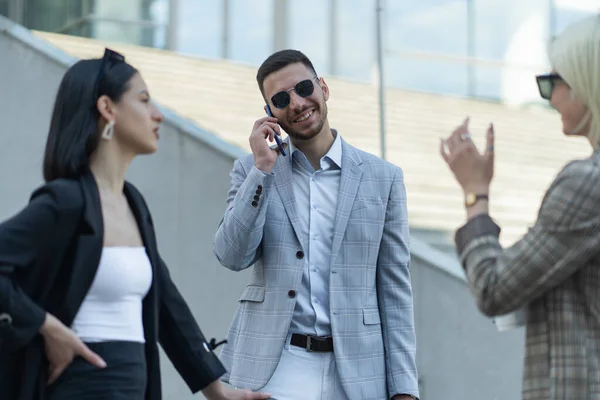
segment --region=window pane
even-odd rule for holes
[[[179,6],[177,26],[177,35],[178,51],[185,53],[214,58],[220,57],[222,53],[222,30],[223,12],[222,0],[179,0]]]
[[[337,0],[338,7],[337,18],[337,67],[338,75],[351,79],[362,80],[370,80],[372,75],[375,57],[375,2],[371,1],[357,0]]]
[[[152,46],[155,30],[153,27],[134,24],[126,24],[121,21],[104,20],[92,21],[75,28],[68,34],[86,36],[86,33],[92,33],[89,36],[112,42],[117,42],[137,45]]]
[[[561,0],[555,0],[555,21],[553,35],[556,35],[563,31],[568,25],[591,15],[597,15],[599,10],[597,0],[567,0],[569,1]]]
[[[456,56],[463,57],[467,56],[467,9],[465,0],[432,0],[425,2],[415,2],[386,0],[384,11],[384,31],[386,67],[386,84],[413,90],[467,96],[467,63]]]
[[[492,0],[474,0],[473,5],[474,29],[473,56],[487,61],[471,65],[474,71],[472,84],[474,90],[471,94],[477,97],[500,99],[513,103],[524,103],[540,100],[534,78],[535,74],[546,70],[547,56],[546,52],[549,35],[549,0],[506,0],[502,1]]]
[[[167,32],[169,20],[169,0],[155,0],[148,7],[148,14],[147,19],[153,21],[160,25],[155,27],[154,31],[150,33],[152,34],[151,42],[151,46],[158,48],[167,48]]]
[[[330,30],[329,11],[329,1],[317,0],[289,0],[289,18],[288,31],[289,47],[301,51],[309,57],[318,74],[331,74],[329,60],[329,36]]]
[[[384,9],[385,17],[385,30],[387,37],[386,49],[392,51],[408,51],[437,52],[463,56],[467,54],[467,2],[463,0],[430,0],[421,2],[413,1],[402,1],[386,0]]]
[[[25,11],[25,25],[31,29],[55,32],[60,30],[69,24],[74,22],[90,12],[91,0],[84,1],[70,0],[27,0]]]
[[[270,54],[273,47],[273,0],[228,0],[228,35],[227,52],[228,58],[238,61],[254,64],[260,64]],[[205,57],[219,58],[223,56],[224,34],[224,0],[180,0],[177,31],[178,45],[178,51]]]
[[[548,18],[549,11],[548,0],[504,0],[500,2],[493,0],[475,0],[473,8],[475,22],[474,26],[475,40],[475,56],[500,60],[506,58],[508,48],[516,42],[528,42],[526,47],[524,44],[519,55],[521,59],[530,57],[527,51],[532,46],[545,48],[547,42],[549,25]]]
[[[390,86],[403,88],[411,90],[454,95],[466,96],[467,84],[467,69],[464,63],[459,63],[446,60],[435,60],[427,58],[408,58],[393,56],[388,56],[385,65],[385,82],[386,86]]]
[[[93,28],[92,33],[93,37],[110,41],[114,41],[147,46],[154,46],[154,39],[155,33],[159,26],[157,21],[152,19],[152,15],[151,11],[152,5],[156,0],[130,0],[126,1],[118,0],[103,0],[95,2],[93,14],[99,19],[91,24]]]
[[[260,64],[272,53],[273,45],[273,11],[274,7],[273,0],[230,0],[230,57],[235,60],[256,65]]]
[[[0,0],[0,15],[3,15],[7,17],[9,16],[9,1],[11,0]]]

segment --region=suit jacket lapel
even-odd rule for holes
[[[331,265],[333,265],[338,255],[348,222],[349,217],[359,186],[362,175],[362,171],[360,167],[362,161],[351,146],[342,140],[342,164],[337,208],[334,225],[334,231],[332,247]]]
[[[301,234],[299,219],[293,185],[292,164],[291,153],[286,156],[281,156],[279,157],[274,169],[274,179],[275,185],[280,196],[285,210],[287,214],[296,235],[305,251],[307,247]],[[286,141],[290,139],[287,137]]]
[[[124,192],[134,216],[149,258],[154,270],[159,264],[159,256],[157,250],[155,237],[150,215],[143,199],[140,194],[130,183],[126,182],[125,185]]]
[[[65,299],[61,317],[70,326],[93,281],[100,261],[103,244],[103,227],[102,212],[98,189],[93,175],[88,170],[80,179],[81,188],[84,201],[84,210],[82,222],[78,234],[75,238],[77,242],[74,249],[70,286]]]
[[[157,340],[158,312],[158,287],[156,279],[158,275],[158,269],[161,262],[156,243],[153,226],[149,212],[145,203],[141,195],[130,183],[126,182],[124,190],[126,196],[130,207],[133,213],[139,229],[146,252],[151,264],[153,273],[153,282],[149,291],[143,301],[143,321],[146,340],[149,342],[153,342]]]

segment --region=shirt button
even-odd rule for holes
[[[318,304],[319,302],[318,298],[314,297],[313,300],[314,303]]]
[[[296,294],[297,293],[293,290],[289,290],[288,292],[288,296],[291,298],[295,298]]]
[[[313,204],[312,208],[315,209],[317,209],[317,205],[315,204]]]
[[[314,272],[318,272],[318,268],[315,267],[311,270]]]

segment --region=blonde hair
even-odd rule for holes
[[[600,147],[600,15],[586,18],[567,27],[549,46],[549,57],[551,66],[571,88],[575,96],[587,106],[591,117],[591,122],[588,137],[595,149]]]

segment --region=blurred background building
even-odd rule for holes
[[[496,129],[496,172],[491,195],[491,213],[503,228],[501,243],[509,247],[535,220],[541,197],[559,169],[569,160],[588,156],[590,151],[584,140],[563,137],[559,118],[539,97],[533,75],[547,71],[546,48],[550,38],[571,22],[599,11],[597,0],[382,0],[380,12],[385,96],[385,144],[381,140],[376,0],[0,0],[0,41],[0,149],[0,220],[22,209],[34,187],[42,183],[41,160],[56,89],[65,70],[78,58],[101,57],[105,45],[121,52],[141,72],[166,116],[161,132],[160,152],[135,161],[128,178],[142,190],[152,211],[162,255],[208,337],[224,338],[238,300],[248,280],[248,272],[232,273],[219,266],[212,254],[212,239],[223,212],[233,160],[249,152],[247,139],[254,121],[263,115],[263,102],[255,81],[256,67],[273,51],[293,47],[306,53],[329,84],[332,95],[328,103],[330,122],[350,143],[379,156],[384,146],[386,159],[403,168],[407,187],[421,395],[424,400],[453,400],[512,399],[520,397],[524,329],[498,333],[493,321],[478,313],[455,254],[452,238],[453,230],[465,221],[462,194],[438,154],[439,137],[446,136],[469,114],[476,144],[482,144],[486,124],[494,122]],[[163,363],[165,400],[191,398],[185,386],[166,358]]]
[[[0,0],[0,13],[31,29],[160,48],[200,57],[217,58],[258,65],[272,52],[284,48],[304,48],[319,73],[364,82],[373,82],[376,72],[374,0],[42,0]],[[530,78],[531,73],[546,65],[545,49],[549,38],[573,21],[599,10],[597,0],[441,0],[409,1],[383,0],[383,32],[385,40],[384,58],[387,86],[437,93],[521,102],[538,101],[537,91]],[[446,71],[444,79],[439,79],[439,69]]]

